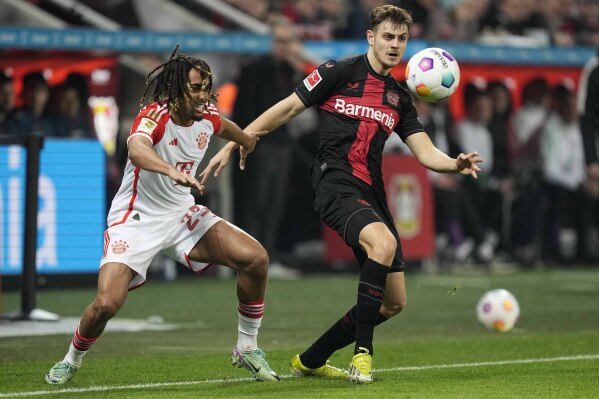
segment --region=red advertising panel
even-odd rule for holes
[[[393,154],[383,156],[383,174],[387,195],[387,201],[402,243],[402,247],[405,260],[417,260],[431,257],[434,253],[434,216],[432,190],[426,170],[414,157]],[[328,261],[349,260],[354,259],[353,252],[338,235],[339,234],[324,225],[323,232],[326,248],[326,257]]]

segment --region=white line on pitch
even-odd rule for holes
[[[557,362],[583,360],[594,360],[599,359],[599,354],[593,354],[591,355],[563,356],[564,357],[544,358],[523,359],[515,360],[495,361],[485,362],[463,363],[439,365],[419,366],[398,367],[394,368],[375,369],[376,372],[407,371],[414,371],[432,369],[461,368],[468,367],[478,367],[503,365],[526,364],[536,363]]]
[[[117,386],[95,386],[84,388],[72,388],[51,390],[8,393],[0,393],[0,398],[4,398],[61,394],[95,392],[123,390],[167,387],[217,383],[240,382],[253,381],[253,378],[228,378],[224,379],[220,379],[159,383],[153,383],[129,385]],[[590,354],[586,355],[567,356],[548,358],[519,359],[513,360],[448,364],[421,366],[415,366],[375,369],[376,372],[411,371],[454,368],[494,366],[503,365],[525,364],[542,363],[599,359],[599,354]],[[292,375],[284,375],[280,378],[290,378]]]

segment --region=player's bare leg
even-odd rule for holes
[[[103,331],[108,321],[117,314],[123,305],[127,296],[129,284],[134,275],[132,270],[126,265],[119,263],[107,263],[100,268],[98,279],[98,288],[96,298],[84,311],[79,324],[76,330],[67,353],[63,361],[56,363],[45,377],[46,381],[51,384],[65,384],[71,380],[81,365],[83,357],[92,346]]]
[[[267,285],[268,267],[268,254],[261,244],[242,230],[230,223],[223,220],[211,227],[190,252],[189,257],[192,261],[218,264],[227,266],[238,272],[237,283],[237,296],[240,301],[249,302],[264,300]]]
[[[228,266],[237,272],[237,296],[239,301],[238,314],[238,342],[233,351],[232,364],[248,369],[258,381],[276,381],[280,379],[266,361],[264,352],[258,348],[257,341],[258,332],[264,311],[264,299],[267,285],[268,267],[269,258],[267,253],[260,243],[242,230],[223,220],[211,227],[188,255],[192,261],[218,264]]]
[[[379,313],[386,319],[389,319],[404,310],[407,304],[407,298],[404,272],[394,272],[388,273],[387,277],[384,300]]]
[[[79,331],[82,336],[87,337],[99,337],[103,331],[108,321],[115,316],[124,304],[127,296],[130,282],[134,276],[134,272],[127,265],[120,263],[107,263],[100,268],[98,283],[98,291],[95,299],[84,311],[79,326]]]

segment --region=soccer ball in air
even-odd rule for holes
[[[476,307],[476,312],[478,320],[486,327],[493,330],[504,332],[511,330],[514,326],[520,314],[520,307],[515,297],[508,291],[504,289],[495,289],[485,293],[480,299]]]
[[[426,48],[413,55],[408,62],[405,72],[407,86],[416,98],[429,102],[437,102],[445,99],[455,92],[459,84],[460,78],[460,72],[458,64],[455,58],[448,52],[440,48]]]

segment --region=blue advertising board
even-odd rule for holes
[[[39,274],[92,273],[97,272],[103,248],[103,234],[106,222],[105,211],[106,194],[105,189],[105,154],[100,144],[94,140],[57,140],[47,139],[40,154],[39,197],[37,249],[37,270]],[[25,148],[17,145],[0,146],[0,272],[4,275],[20,275],[22,270],[25,197],[25,168],[27,154]]]
[[[117,31],[83,28],[47,28],[12,26],[0,26],[0,48],[15,49],[72,50],[96,50],[120,52],[171,53],[177,43],[182,51],[188,53],[262,54],[271,52],[272,42],[270,35],[233,32],[210,33],[190,32],[167,32],[124,29]],[[404,58],[406,62],[414,53],[427,47],[440,47],[447,50],[462,63],[488,63],[514,65],[583,66],[598,50],[592,47],[543,47],[537,48],[500,45],[490,45],[449,41],[434,41],[411,39]],[[366,52],[369,47],[364,39],[354,40],[320,41],[308,41],[304,43],[307,52],[316,57],[318,62],[352,56]]]

